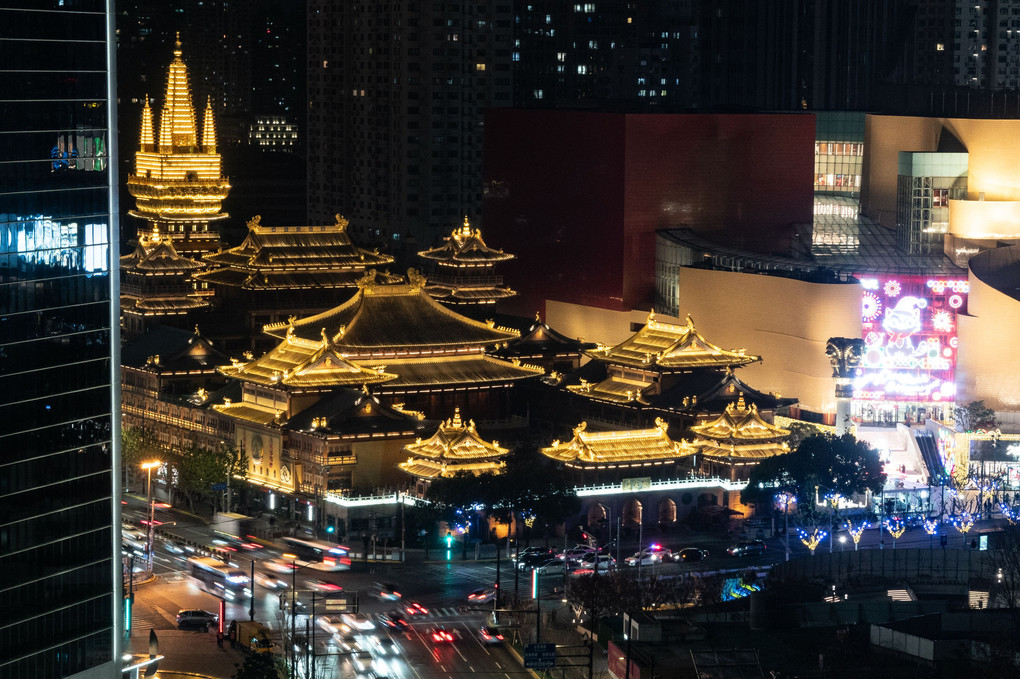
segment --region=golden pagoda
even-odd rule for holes
[[[583,422],[574,429],[572,438],[567,442],[553,441],[551,445],[540,450],[542,454],[561,463],[566,467],[584,471],[609,470],[628,470],[633,473],[634,468],[641,468],[641,476],[646,476],[654,467],[671,474],[676,468],[678,463],[695,454],[697,450],[684,440],[674,441],[667,434],[668,424],[658,417],[653,428],[636,430],[587,431],[587,423]]]
[[[200,137],[186,68],[183,59],[179,32],[168,74],[165,99],[162,107],[157,135],[148,96],[143,109],[139,150],[135,155],[135,173],[128,177],[128,190],[136,200],[136,208],[128,213],[146,222],[139,230],[139,237],[157,228],[163,233],[177,239],[177,249],[182,255],[199,257],[204,253],[216,250],[219,245],[219,233],[209,225],[229,216],[220,210],[230,188],[227,178],[222,175],[220,155],[217,151],[215,125],[211,101],[207,100]]]
[[[201,289],[191,278],[194,273],[204,268],[204,264],[180,255],[169,238],[161,235],[158,226],[154,225],[151,234],[141,234],[135,244],[134,252],[120,258],[121,283],[121,312],[123,328],[123,338],[127,340],[142,334],[151,326],[157,324],[178,327],[187,327],[193,324],[188,316],[194,312],[207,310],[211,307],[207,298],[211,293]]]
[[[439,477],[450,477],[462,471],[476,476],[485,473],[501,474],[505,468],[505,458],[509,450],[499,446],[497,441],[487,442],[477,433],[473,419],[464,423],[457,406],[453,418],[440,423],[438,430],[427,440],[418,439],[413,443],[405,446],[404,450],[409,456],[407,460],[399,464],[399,468],[415,478],[428,480]]]
[[[471,403],[474,410],[495,418],[505,418],[509,413],[508,390],[516,381],[541,375],[543,369],[487,356],[484,350],[517,336],[517,332],[468,319],[437,303],[424,292],[425,279],[410,269],[406,282],[394,283],[380,282],[372,269],[358,281],[358,291],[350,300],[328,311],[300,319],[266,325],[263,332],[279,341],[275,348],[259,358],[220,368],[225,375],[277,391],[274,400],[284,403],[293,398],[303,400],[315,393],[362,384],[375,384],[375,391],[387,405],[403,404],[409,409],[427,414]]]
[[[605,367],[605,377],[595,382],[583,379],[566,387],[572,392],[594,400],[618,404],[652,405],[679,383],[684,376],[697,372],[711,371],[716,374],[761,360],[759,356],[747,355],[744,350],[725,350],[705,339],[696,329],[689,316],[685,325],[666,323],[656,320],[654,311],[649,313],[646,323],[630,338],[612,347],[603,346],[584,352]]]
[[[791,432],[766,421],[759,413],[755,404],[747,406],[741,394],[737,401],[729,404],[723,414],[716,418],[690,427],[691,431],[697,438],[691,443],[702,455],[701,470],[712,476],[738,481],[747,479],[751,468],[762,459],[790,452],[786,440]]]
[[[458,305],[491,305],[499,300],[516,295],[514,291],[503,284],[502,277],[495,273],[494,268],[497,263],[515,259],[514,255],[488,247],[484,241],[479,229],[472,229],[466,215],[462,226],[454,229],[450,236],[444,238],[443,245],[419,252],[418,256],[432,263],[434,270],[429,275],[429,281],[426,291],[435,298],[447,304]]]

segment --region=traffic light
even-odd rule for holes
[[[453,548],[452,547],[453,539],[452,532],[448,531],[445,539],[446,541],[446,545],[447,549]]]
[[[329,522],[326,527],[326,533],[332,535],[335,531],[335,525],[331,522]]]

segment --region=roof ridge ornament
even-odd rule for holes
[[[376,283],[377,273],[376,269],[368,269],[365,273],[357,282],[358,288],[363,291],[364,294],[372,294]]]
[[[426,281],[425,277],[413,267],[407,270],[407,277],[408,283],[412,290],[416,292],[424,288]]]
[[[335,214],[335,227],[343,231],[347,229],[349,222],[340,214]]]
[[[247,223],[247,227],[252,231],[256,231],[260,230],[261,226],[260,222],[261,220],[261,215],[254,215]]]

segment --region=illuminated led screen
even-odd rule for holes
[[[862,333],[866,348],[854,384],[854,398],[864,400],[927,402],[952,402],[955,398],[955,370],[958,350],[957,315],[966,312],[969,286],[966,279],[951,279],[922,276],[860,276],[863,291],[862,312]]]

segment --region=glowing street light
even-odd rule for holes
[[[151,572],[153,568],[153,551],[154,529],[154,502],[151,475],[152,469],[158,468],[162,465],[161,461],[155,460],[148,462],[142,463],[141,468],[147,470],[147,491],[149,507],[149,520],[147,528],[147,569]]]
[[[856,527],[848,520],[845,525],[846,530],[853,540],[856,552],[859,547],[859,543],[865,530],[870,528],[870,523],[866,521],[859,524]]]

